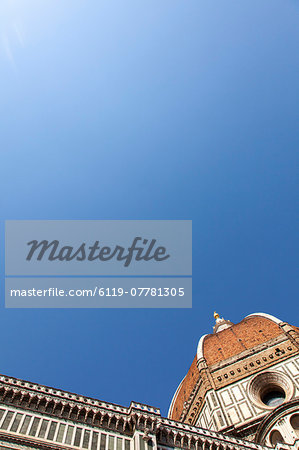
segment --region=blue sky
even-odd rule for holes
[[[299,5],[293,0],[188,0],[63,0],[3,0],[0,7],[0,98],[1,265],[0,372],[125,405],[134,400],[160,407],[165,415],[173,393],[193,360],[199,336],[212,331],[214,310],[235,323],[251,312],[264,311],[298,326],[298,286],[295,269],[296,239],[296,167],[298,147],[298,21]],[[191,219],[193,223],[193,310],[12,310],[4,309],[4,223],[5,219]]]

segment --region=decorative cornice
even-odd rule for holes
[[[160,445],[169,445],[178,439],[183,448],[190,448],[191,444],[205,445],[233,449],[264,449],[260,445],[222,434],[162,417],[158,408],[132,401],[129,408],[123,407],[109,403],[36,384],[10,377],[0,375],[0,403],[18,410],[29,410],[42,415],[54,417],[59,420],[77,422],[96,429],[107,429],[132,437],[136,429],[144,432],[146,436],[155,435]],[[35,442],[35,439],[24,436],[13,435],[8,432],[1,431],[0,436],[3,440],[14,439],[15,443],[34,442],[34,447],[46,450],[62,449],[64,446],[50,443]]]
[[[6,386],[17,387],[27,392],[31,395],[37,395],[45,397],[50,397],[54,400],[58,401],[57,400],[79,405],[91,407],[98,407],[104,410],[122,413],[128,413],[128,408],[118,405],[111,403],[100,401],[96,399],[73,393],[34,383],[12,377],[5,376],[0,374],[0,385]]]

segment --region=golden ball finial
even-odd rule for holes
[[[215,311],[214,314],[215,321],[216,320],[220,318],[219,314]]]

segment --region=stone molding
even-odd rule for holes
[[[255,439],[255,443],[261,443],[273,426],[282,418],[287,414],[293,413],[298,413],[299,405],[299,398],[297,398],[292,400],[285,404],[279,406],[272,412],[267,415],[260,423],[257,429]]]

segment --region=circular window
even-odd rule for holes
[[[285,393],[282,389],[274,388],[267,391],[261,396],[261,398],[262,402],[266,405],[272,407],[278,406],[279,405],[283,403],[285,399]]]
[[[249,386],[249,395],[252,400],[255,404],[261,408],[271,409],[278,406],[284,402],[289,400],[293,395],[294,391],[294,387],[292,382],[284,373],[276,372],[263,372],[254,377]]]

